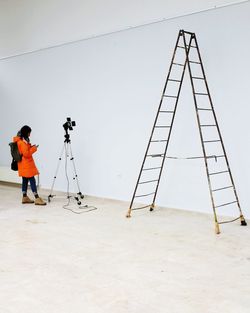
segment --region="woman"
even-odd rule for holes
[[[35,203],[35,205],[47,205],[39,196],[37,192],[36,182],[34,176],[39,174],[32,156],[37,150],[38,146],[30,144],[29,136],[30,138],[31,128],[25,124],[18,133],[17,136],[13,138],[13,142],[17,142],[19,152],[22,156],[22,160],[18,164],[18,173],[22,178],[22,191],[23,195],[22,202],[23,204],[30,203]],[[28,182],[30,182],[31,189],[35,197],[35,201],[31,200],[27,195]]]

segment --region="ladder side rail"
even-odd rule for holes
[[[132,198],[130,204],[129,208],[129,212],[127,216],[130,216],[131,211],[136,193],[140,179],[145,162],[146,158],[154,132],[155,126],[157,122],[159,114],[161,108],[168,82],[172,68],[178,45],[181,35],[181,31],[180,31],[178,36],[177,39],[173,54],[169,69],[165,83],[162,93],[161,99],[160,102],[156,116],[154,122],[150,136],[146,150],[140,171],[138,177]]]
[[[177,107],[178,102],[180,94],[184,76],[187,62],[187,56],[184,64],[182,73],[181,80],[178,91],[176,101],[172,119],[169,132],[168,134],[168,138],[167,143],[165,148],[161,165],[161,168],[159,173],[158,180],[156,187],[155,193],[153,199],[153,200],[151,207],[152,210],[154,206],[161,178],[165,161],[167,157],[167,152],[169,144],[170,137],[172,132],[173,125],[175,118]],[[184,32],[182,31],[180,31],[180,33],[183,38],[184,44],[186,50],[186,43],[184,40]],[[188,54],[189,52],[189,51],[191,43],[191,38],[190,36],[190,41],[188,47]]]
[[[186,50],[187,60],[188,66],[188,70],[189,72],[192,89],[194,102],[199,131],[199,133],[201,141],[202,149],[204,157],[205,166],[207,177],[209,187],[209,191],[213,209],[214,217],[216,228],[216,233],[219,234],[219,228],[217,214],[216,214],[214,198],[212,192],[211,179],[210,181],[208,166],[207,157],[204,142],[203,135],[201,129],[201,124],[199,115],[198,110],[197,100],[196,98],[194,82],[193,81],[192,76],[191,65],[190,67],[189,57],[187,49]],[[195,35],[194,32],[191,36],[191,38],[195,40],[195,45],[197,41],[195,39]],[[184,41],[186,42],[185,35],[184,37]],[[196,45],[197,49],[198,51],[198,47]]]
[[[223,151],[225,157],[226,163],[230,178],[232,183],[235,196],[240,213],[240,214],[243,218],[243,215],[240,204],[238,196],[236,190],[235,185],[231,171],[228,159],[225,148],[221,133],[218,123],[214,108],[211,96],[208,85],[205,73],[204,67],[202,62],[200,53],[196,37],[194,38],[197,49],[199,60],[201,64],[201,67],[204,78],[207,91],[214,118],[217,128]]]

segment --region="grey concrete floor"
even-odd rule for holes
[[[126,219],[127,203],[90,197],[84,199],[84,204],[94,205],[99,208],[95,211],[79,214],[75,214],[62,208],[66,197],[58,196],[46,207],[38,207],[34,205],[21,205],[19,189],[0,185],[0,313],[7,313],[218,313],[250,313],[250,227],[242,227],[237,223],[225,225],[220,235],[215,235],[212,216],[208,215],[164,208],[159,208],[151,213],[147,211],[134,212],[132,219]]]

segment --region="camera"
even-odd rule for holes
[[[76,122],[75,121],[71,121],[71,118],[69,117],[67,117],[67,121],[63,124],[63,126],[66,132],[69,130],[73,130],[73,127],[76,126]]]
[[[76,126],[76,122],[75,121],[71,121],[71,118],[69,117],[67,117],[67,121],[63,124],[63,127],[65,131],[65,136],[64,134],[65,140],[66,143],[70,143],[70,136],[68,131],[70,130],[72,131],[74,126]]]

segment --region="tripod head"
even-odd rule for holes
[[[70,137],[70,133],[69,135],[68,130],[65,130],[65,136],[64,134],[65,139],[64,142],[69,143],[71,142]]]
[[[76,124],[75,121],[71,121],[71,119],[72,118],[68,117],[66,122],[63,125],[63,127],[65,131],[65,136],[64,134],[65,139],[64,142],[69,143],[70,143],[70,135],[68,131],[71,130],[73,130],[73,127],[77,125]]]

